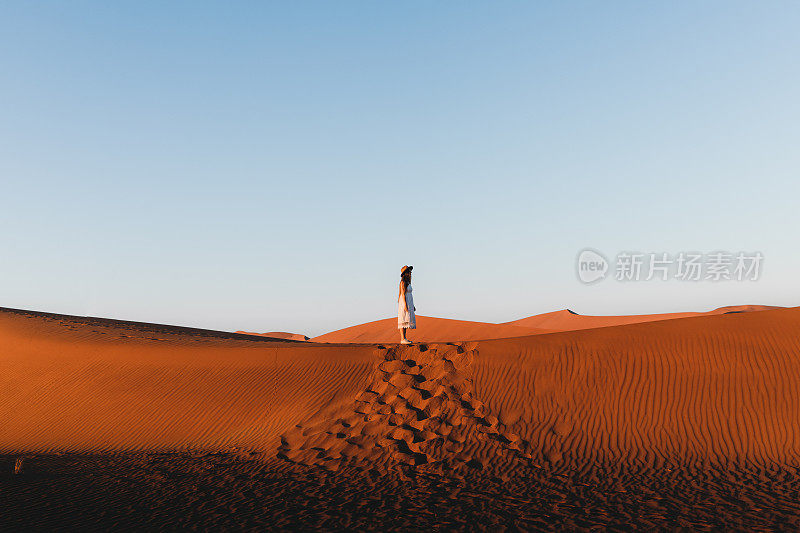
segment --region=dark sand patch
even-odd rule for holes
[[[800,526],[797,470],[777,467],[768,470],[742,464],[730,469],[684,468],[632,471],[596,468],[581,473],[520,466],[513,477],[503,480],[477,473],[460,477],[417,472],[411,466],[380,473],[346,468],[337,472],[235,454],[178,454],[52,455],[27,457],[22,474],[13,475],[15,456],[0,456],[0,485],[2,492],[1,530],[235,530],[429,530],[431,526],[462,529],[588,530],[599,528],[616,531],[643,530],[683,530],[796,531]]]

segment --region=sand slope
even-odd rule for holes
[[[800,308],[751,313],[723,314],[553,334],[536,338],[488,341],[480,345],[481,358],[474,375],[476,392],[499,419],[535,444],[538,451],[555,461],[566,455],[579,462],[637,462],[656,465],[697,460],[723,463],[740,460],[797,464],[800,447]]]
[[[183,328],[167,328],[114,321],[107,324],[87,323],[81,318],[55,317],[0,311],[0,420],[0,450],[65,451],[255,447],[277,445],[277,436],[307,412],[356,393],[373,366],[370,348],[353,347],[338,351],[290,341],[280,341],[222,333],[220,337],[183,332]]]
[[[568,332],[452,344],[433,343],[412,346],[297,343],[244,338],[220,338],[167,330],[137,330],[135,326],[86,324],[82,321],[8,312],[0,312],[0,418],[0,451],[41,450],[100,450],[246,447],[292,462],[321,465],[334,470],[346,464],[411,464],[430,469],[479,468],[501,474],[517,461],[557,465],[617,464],[657,466],[675,461],[798,463],[800,444],[800,308],[747,313],[721,314]]]

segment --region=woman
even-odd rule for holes
[[[401,331],[401,344],[411,344],[411,341],[407,339],[407,329],[416,329],[415,307],[413,301],[411,282],[411,275],[413,266],[403,266],[401,270],[401,278],[399,287],[398,308],[398,327]]]

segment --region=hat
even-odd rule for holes
[[[401,276],[405,274],[406,272],[407,270],[410,274],[413,269],[413,266],[410,266],[406,265],[401,268]]]

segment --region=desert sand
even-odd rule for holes
[[[278,338],[12,310],[0,310],[0,464],[5,503],[0,524],[10,527],[101,529],[113,527],[262,529],[266,528],[379,529],[444,527],[550,529],[771,529],[795,530],[800,526],[797,490],[800,456],[800,308],[740,307],[701,313],[639,317],[583,317],[564,311],[498,325],[418,317],[417,344],[404,347],[384,339],[391,326],[379,321],[301,342]]]

